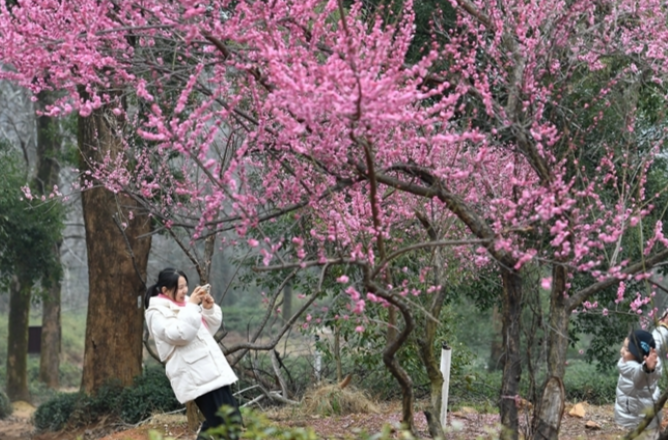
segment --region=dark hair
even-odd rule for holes
[[[162,292],[162,287],[166,287],[169,291],[178,288],[178,279],[183,276],[187,284],[188,278],[184,272],[173,268],[165,268],[159,273],[157,283],[148,288],[145,295],[144,302],[145,309],[148,308],[151,297],[156,296]]]

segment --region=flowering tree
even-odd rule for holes
[[[15,69],[3,75],[35,91],[54,89],[70,92],[50,109],[52,116],[77,110],[83,118],[103,107],[124,118],[137,136],[124,138],[126,153],[97,160],[90,175],[113,191],[128,193],[167,228],[186,227],[195,241],[230,228],[243,238],[262,223],[292,210],[316,219],[309,233],[279,240],[248,238],[245,244],[258,249],[266,266],[283,269],[350,264],[361,267],[362,283],[345,287],[359,314],[371,302],[400,311],[404,327],[390,338],[383,358],[404,391],[404,422],[412,424],[412,384],[393,356],[414,327],[408,296],[422,291],[391,284],[391,260],[417,248],[455,246],[462,259],[477,264],[496,264],[503,280],[503,326],[506,351],[501,404],[502,423],[517,437],[517,407],[520,367],[518,318],[522,299],[522,266],[532,260],[551,267],[552,277],[543,281],[551,290],[552,331],[548,337],[550,378],[533,426],[539,434],[556,439],[563,396],[559,386],[563,373],[569,312],[585,303],[596,291],[631,276],[641,277],[668,252],[653,249],[665,241],[660,223],[646,246],[646,259],[636,263],[620,260],[622,239],[651,212],[654,195],[643,192],[648,174],[665,132],[652,130],[643,106],[647,96],[664,101],[666,20],[659,2],[611,1],[451,1],[458,18],[455,29],[441,29],[435,19],[434,40],[417,63],[407,66],[405,58],[413,37],[412,2],[406,1],[400,14],[370,15],[361,1],[347,9],[337,1],[199,2],[23,1],[10,10],[4,5],[0,19],[0,58]],[[437,240],[416,232],[417,245],[390,240],[394,228],[415,225],[417,212],[440,221],[458,220],[458,227]],[[594,285],[571,293],[569,279],[576,272],[589,273]],[[617,115],[614,136],[598,137],[602,123]],[[294,261],[276,261],[279,249],[292,248]]]

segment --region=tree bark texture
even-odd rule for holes
[[[32,283],[21,279],[20,275],[12,280],[10,288],[10,310],[8,324],[8,341],[6,366],[7,370],[6,379],[6,393],[11,401],[31,401],[27,383],[27,362],[29,315]]]
[[[57,389],[59,385],[59,376],[61,341],[61,285],[58,275],[54,274],[47,290],[47,295],[42,302],[42,324],[39,380],[52,389]],[[37,132],[37,172],[34,180],[36,188],[41,195],[48,195],[59,182],[60,165],[58,160],[62,147],[62,139],[57,118],[36,114]],[[43,110],[55,101],[56,96],[50,92],[44,91],[38,94],[37,110]],[[60,260],[60,241],[47,251],[52,252],[56,261]]]
[[[82,386],[83,391],[92,395],[109,379],[119,379],[122,385],[130,385],[134,377],[142,373],[143,296],[145,291],[146,268],[151,242],[150,238],[137,238],[151,231],[150,222],[137,203],[128,196],[113,193],[106,189],[97,187],[82,192],[82,203],[85,227],[89,277],[89,295]],[[94,111],[88,118],[79,117],[78,125],[79,144],[81,152],[81,169],[86,170],[90,161],[99,161],[108,153],[113,158],[122,151],[117,118],[108,109],[102,108]],[[130,219],[129,211],[134,211],[134,217]]]
[[[59,374],[61,343],[61,282],[55,282],[48,288],[47,295],[42,302],[42,321],[41,344],[40,361],[39,380],[52,389],[59,389]],[[59,245],[57,251],[59,254]]]
[[[500,370],[504,364],[504,354],[505,352],[502,341],[503,328],[502,323],[502,315],[499,310],[499,308],[495,305],[492,309],[491,323],[492,327],[491,343],[489,365],[488,363],[490,369],[496,371]]]
[[[562,383],[565,372],[566,353],[568,346],[568,335],[569,313],[566,295],[567,272],[564,266],[555,265],[553,268],[549,323],[547,337],[548,361],[548,370],[547,379],[544,387],[543,396],[536,409],[532,423],[534,439],[541,439],[557,440],[560,426],[561,416],[565,403],[565,394],[563,386],[556,386],[555,383]]]
[[[444,380],[443,375],[440,370],[439,362],[434,352],[434,335],[427,328],[425,338],[418,341],[420,357],[425,367],[430,383],[430,398],[428,406],[424,411],[428,424],[428,429],[432,438],[443,438],[443,428],[440,421],[440,416],[442,401],[442,389]],[[428,320],[427,326],[433,323]],[[438,314],[433,315],[438,318]]]
[[[383,362],[398,383],[402,393],[402,423],[407,430],[414,432],[414,427],[413,396],[412,379],[401,366],[395,355],[407,340],[415,325],[412,315],[406,306],[399,304],[395,302],[405,321],[405,327],[394,340],[390,341],[383,351]],[[390,297],[385,297],[388,301],[392,302]]]
[[[442,390],[444,378],[440,370],[440,364],[435,352],[434,346],[438,323],[423,317],[424,321],[422,337],[418,337],[418,353],[426,370],[430,383],[430,401],[424,412],[426,417],[429,432],[432,438],[444,438],[443,427],[440,420],[442,401]],[[435,247],[433,257],[434,285],[443,286],[442,272],[443,265],[441,248]],[[439,320],[446,294],[446,289],[442,287],[433,297],[429,310],[434,318]],[[432,241],[436,241],[438,236],[428,219],[420,214],[417,214]]]
[[[503,298],[502,320],[503,328],[503,345],[505,350],[500,401],[500,408],[501,422],[503,426],[502,439],[507,440],[518,440],[518,409],[514,400],[518,394],[521,375],[520,330],[520,324],[522,293],[522,279],[520,273],[503,265],[501,269],[504,293]]]
[[[565,393],[564,387],[561,378],[554,376],[550,376],[547,380],[544,387],[544,391],[533,419],[532,426],[533,439],[557,439],[560,427],[560,423],[565,407],[565,401],[563,397]]]

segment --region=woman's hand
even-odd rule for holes
[[[648,370],[652,371],[655,369],[658,362],[658,358],[656,350],[652,348],[651,347],[649,355],[644,357],[645,363],[646,366]]]
[[[202,303],[202,307],[207,310],[212,308],[214,304],[214,300],[212,296],[208,293],[206,293],[203,297]]]
[[[199,305],[203,302],[204,298],[207,294],[206,290],[201,286],[197,286],[193,291],[190,297],[189,298],[189,302],[190,302],[194,304]]]

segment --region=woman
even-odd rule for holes
[[[617,366],[620,374],[618,381],[614,414],[616,423],[627,429],[635,429],[643,420],[648,411],[654,412],[654,405],[658,398],[658,381],[661,376],[662,365],[657,355],[655,341],[651,333],[643,330],[635,330],[625,340],[620,352],[621,356]],[[657,439],[659,435],[660,423],[660,413],[655,415],[643,433],[643,440]]]
[[[206,419],[199,432],[203,433],[210,428],[225,424],[225,420],[216,414],[221,406],[226,405],[234,408],[240,424],[241,417],[235,400],[229,386],[238,380],[213,336],[221,325],[222,319],[221,309],[214,301],[207,289],[199,286],[188,296],[187,276],[182,272],[169,267],[160,272],[157,282],[147,290],[145,300],[145,316],[149,331],[154,340],[161,361],[166,363],[166,373],[178,401],[184,403],[193,399]]]

